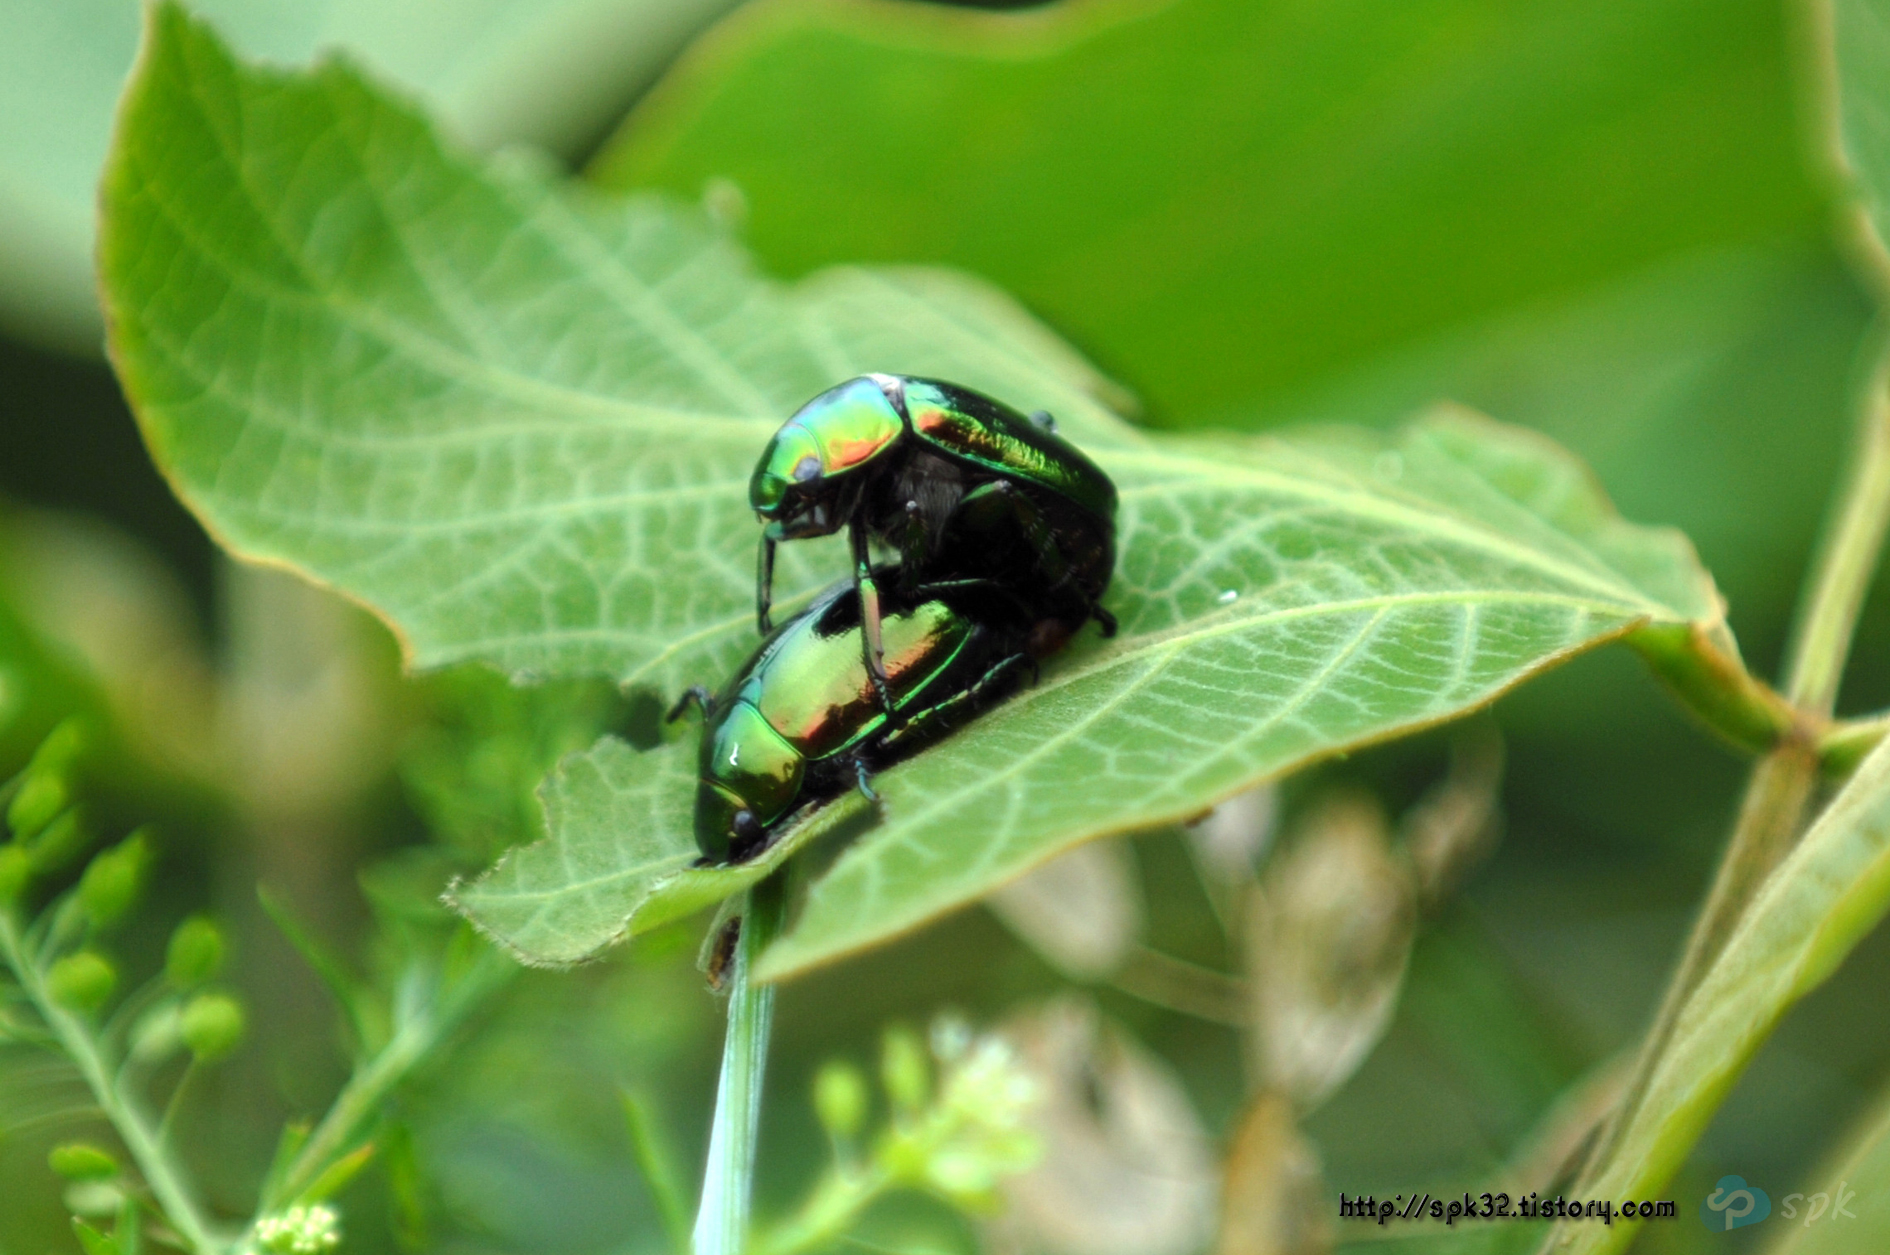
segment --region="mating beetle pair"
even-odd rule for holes
[[[1116,491],[1101,469],[1056,433],[1048,414],[1026,416],[978,392],[942,381],[868,374],[824,392],[791,416],[769,443],[750,482],[750,503],[764,523],[758,556],[757,621],[766,641],[712,703],[692,689],[706,709],[696,835],[706,859],[747,857],[798,802],[832,796],[875,769],[926,744],[1009,691],[1017,677],[1094,617],[1109,636],[1116,622],[1099,603],[1113,573]],[[844,530],[851,541],[853,598],[839,585],[776,632],[769,616],[777,544]],[[875,567],[870,558],[874,541],[899,554],[899,564]]]
[[[1024,612],[1072,633],[1093,616],[1111,636],[1116,622],[1098,603],[1113,571],[1116,491],[1108,477],[1081,452],[1055,434],[1047,413],[1031,418],[970,389],[940,381],[888,375],[866,375],[842,384],[813,399],[788,420],[767,446],[750,483],[750,504],[764,523],[758,558],[757,615],[762,633],[768,632],[775,547],[782,541],[849,532],[867,665],[884,696],[877,583],[870,566],[870,544],[875,539],[900,554],[899,576],[907,585],[947,578],[992,580],[1021,599]]]

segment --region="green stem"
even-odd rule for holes
[[[1802,713],[1822,718],[1832,713],[1861,608],[1874,578],[1890,517],[1890,361],[1879,367],[1865,405],[1852,476],[1829,528],[1796,628],[1785,695]]]
[[[26,951],[13,913],[0,909],[0,953],[60,1045],[79,1070],[98,1105],[118,1133],[170,1224],[197,1255],[217,1255],[225,1249],[178,1169],[167,1156],[159,1133],[129,1095],[118,1088],[101,1046],[85,1022],[56,1003],[49,995],[39,970]]]
[[[784,897],[782,878],[775,876],[751,889],[743,913],[730,983],[726,1034],[714,1117],[693,1241],[693,1255],[740,1255],[746,1236],[773,998],[772,986],[751,984],[752,967],[779,926]]]
[[[488,949],[437,1003],[404,1023],[381,1049],[358,1066],[321,1121],[297,1153],[276,1189],[260,1204],[259,1217],[293,1201],[318,1180],[328,1167],[353,1150],[365,1127],[377,1117],[388,1096],[465,1016],[516,968],[497,951]]]
[[[1818,750],[1823,770],[1827,776],[1840,779],[1849,775],[1871,750],[1890,733],[1890,713],[1871,717],[1834,723],[1819,739]]]
[[[752,1255],[798,1255],[805,1251],[826,1249],[845,1232],[859,1214],[893,1184],[892,1176],[882,1167],[876,1165],[861,1171],[830,1170],[798,1213],[756,1243]]]
[[[1890,519],[1890,353],[1884,354],[1861,414],[1852,472],[1832,516],[1815,568],[1807,583],[1788,656],[1786,698],[1799,716],[1794,730],[1759,759],[1752,770],[1735,827],[1708,894],[1640,1050],[1631,1083],[1583,1170],[1584,1187],[1603,1177],[1622,1134],[1645,1099],[1651,1077],[1668,1044],[1681,1009],[1719,953],[1757,890],[1794,844],[1822,769],[1817,730],[1828,726],[1860,612],[1877,567]],[[1559,1225],[1548,1246],[1566,1238],[1567,1226]]]

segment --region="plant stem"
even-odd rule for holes
[[[693,1255],[740,1255],[748,1226],[756,1145],[773,1000],[773,986],[752,984],[749,978],[754,964],[778,927],[784,903],[784,883],[778,874],[749,890],[730,980],[727,1026],[714,1118],[693,1240]]]
[[[128,1094],[118,1089],[100,1044],[86,1023],[56,1003],[46,990],[39,968],[26,951],[13,913],[0,909],[0,953],[56,1039],[79,1070],[99,1106],[115,1128],[168,1221],[196,1255],[217,1255],[225,1249],[181,1175],[166,1153],[157,1130]]]
[[[441,994],[439,1001],[404,1023],[378,1052],[358,1065],[324,1117],[295,1156],[276,1190],[260,1203],[258,1217],[288,1203],[312,1185],[330,1165],[349,1152],[365,1127],[379,1112],[387,1096],[494,987],[516,969],[510,960],[488,947],[475,959],[473,968]]]
[[[1829,727],[1819,741],[1819,753],[1823,770],[1828,777],[1841,778],[1847,776],[1890,731],[1890,714],[1880,714],[1872,717],[1836,722]]]
[[[1890,517],[1890,359],[1888,355],[1876,372],[1865,404],[1852,476],[1830,526],[1796,626],[1786,689],[1787,698],[1804,714],[1823,718],[1832,714],[1857,620],[1877,567]]]
[[[1876,570],[1890,519],[1890,353],[1885,354],[1873,378],[1860,421],[1851,476],[1833,513],[1813,572],[1807,583],[1790,649],[1785,696],[1798,714],[1797,726],[1754,764],[1729,844],[1638,1056],[1632,1081],[1584,1167],[1583,1186],[1601,1178],[1621,1134],[1644,1099],[1652,1074],[1669,1041],[1680,1010],[1729,937],[1755,892],[1797,840],[1805,809],[1822,773],[1817,733],[1831,717],[1860,611]]]

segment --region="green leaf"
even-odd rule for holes
[[[517,674],[597,674],[670,689],[723,676],[752,648],[752,522],[743,487],[755,453],[793,405],[863,368],[945,375],[1056,415],[1122,489],[1116,640],[1084,639],[1046,667],[1041,683],[941,748],[885,774],[883,822],[841,858],[764,967],[776,975],[839,955],[967,902],[1081,839],[1185,817],[1267,775],[1462,713],[1555,661],[1635,629],[1679,659],[1741,676],[1715,593],[1683,537],[1624,524],[1576,461],[1545,440],[1460,413],[1439,413],[1391,440],[1337,431],[1280,439],[1150,439],[1105,411],[1106,381],[1003,297],[969,279],[935,272],[836,270],[785,288],[755,276],[741,252],[694,215],[651,199],[609,199],[444,151],[424,122],[336,64],[294,75],[239,67],[206,28],[162,5],[127,102],[106,185],[102,251],[116,362],[154,453],[190,506],[239,554],[297,567],[377,607],[404,635],[417,665],[483,657]],[[690,751],[678,742],[641,754],[609,738],[565,764],[546,792],[551,834],[456,893],[459,906],[522,959],[560,964],[735,893],[859,806],[830,807],[754,865],[692,870]],[[796,544],[784,555],[783,586],[803,593],[844,570],[835,548]]]
[[[1119,371],[1165,421],[1194,422],[1243,412],[1270,390],[1308,384],[1434,331],[1627,276],[1666,256],[1819,231],[1821,209],[1803,170],[1780,11],[1771,0],[1645,0],[1627,5],[1418,0],[1394,8],[1357,0],[1310,6],[1237,0],[1073,0],[1008,14],[861,0],[774,0],[745,8],[699,42],[631,115],[594,173],[608,186],[697,194],[708,180],[732,181],[747,202],[750,237],[765,265],[791,275],[839,261],[891,259],[963,266],[1000,283]]]
[[[1693,623],[1720,633],[1716,596],[1682,536],[1623,523],[1575,461],[1543,438],[1460,413],[1441,412],[1389,440],[1343,431],[1290,438],[1177,440],[1109,466],[1123,491],[1124,554],[1114,595],[1124,627],[1116,641],[1075,650],[1036,685],[980,719],[975,735],[962,736],[879,777],[885,821],[854,844],[811,889],[802,915],[764,958],[759,975],[774,980],[914,926],[977,897],[1082,839],[1181,820],[1238,791],[1316,759],[1446,719],[1487,702],[1534,672],[1643,624]]]
[[[657,203],[565,194],[517,170],[478,166],[440,148],[428,125],[335,63],[295,76],[238,68],[208,29],[163,5],[127,102],[107,176],[101,253],[115,362],[154,455],[185,499],[229,548],[252,559],[294,566],[373,605],[397,627],[415,666],[484,658],[515,674],[599,674],[673,689],[726,674],[752,647],[755,526],[744,501],[754,457],[787,412],[835,380],[877,364],[946,375],[1054,413],[1086,444],[1133,444],[1137,437],[1083,395],[1096,375],[1005,301],[974,283],[940,275],[837,272],[788,292],[754,278],[744,257],[694,216]],[[790,593],[832,575],[834,550],[798,545],[784,555],[783,588]]]
[[[609,736],[587,752],[568,756],[542,790],[550,836],[545,841],[510,852],[479,880],[449,889],[448,898],[486,934],[526,963],[560,965],[580,961],[614,943],[700,911],[752,886],[815,838],[840,826],[864,808],[858,800],[827,807],[789,830],[758,858],[730,867],[692,868],[699,855],[691,832],[696,773],[695,745],[676,740],[642,753]]]
[[[1836,156],[1871,234],[1870,254],[1878,272],[1879,284],[1890,279],[1890,259],[1884,252],[1890,245],[1890,7],[1881,0],[1827,0],[1819,5],[1833,41],[1836,103]]]
[[[217,19],[250,54],[286,61],[302,61],[322,48],[343,47],[441,112],[456,133],[481,147],[523,141],[567,152],[585,143],[643,89],[690,36],[734,6],[732,0],[490,0],[474,5],[364,4],[343,0],[195,0],[192,7]],[[124,0],[0,0],[0,208],[9,229],[0,235],[0,318],[37,339],[93,354],[102,338],[92,261],[96,186],[109,141],[114,106],[137,47],[140,5]]]
[[[1863,1118],[1840,1141],[1833,1154],[1797,1186],[1797,1196],[1786,1194],[1775,1196],[1774,1212],[1785,1225],[1762,1250],[1763,1255],[1851,1255],[1855,1252],[1890,1250],[1890,1094],[1882,1094]],[[1785,1203],[1793,1203],[1795,1215],[1785,1215]]]
[[[1890,911],[1890,743],[1875,749],[1761,889],[1734,933],[1684,1006],[1641,1101],[1589,1192],[1601,1198],[1655,1198],[1665,1188],[1746,1066],[1787,1009],[1830,976],[1858,942]],[[1600,1255],[1626,1248],[1639,1226],[1638,1222],[1611,1226],[1571,1225],[1562,1250],[1572,1255]]]

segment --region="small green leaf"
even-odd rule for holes
[[[1787,1010],[1831,975],[1858,942],[1890,911],[1890,743],[1873,751],[1781,865],[1767,879],[1736,930],[1681,1010],[1671,1037],[1610,1158],[1594,1178],[1590,1193],[1599,1198],[1655,1198],[1663,1191],[1746,1066]],[[1561,1250],[1571,1255],[1599,1255],[1624,1249],[1638,1231],[1639,1221],[1610,1226],[1570,1225]]]
[[[121,1255],[119,1244],[115,1238],[95,1228],[75,1216],[72,1221],[75,1233],[86,1255]]]
[[[331,1163],[297,1198],[297,1203],[310,1204],[323,1202],[340,1192],[364,1169],[372,1162],[380,1148],[378,1142],[371,1141],[362,1145]]]

